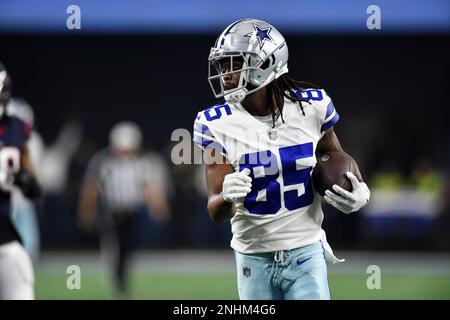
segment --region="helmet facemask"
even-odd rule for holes
[[[208,80],[216,98],[224,97],[227,102],[232,103],[241,102],[246,95],[249,75],[250,71],[255,68],[250,66],[249,59],[243,52],[227,52],[226,54],[218,52],[215,52],[213,47],[209,60],[208,75]],[[226,83],[225,78],[234,75],[239,72],[239,80],[236,86],[232,88],[226,88]],[[228,67],[224,66],[228,63]]]

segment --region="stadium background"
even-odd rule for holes
[[[121,28],[106,18],[103,25],[93,23],[88,2],[79,1],[82,12],[82,31],[65,30],[66,4],[44,1],[48,9],[48,20],[43,19],[44,9],[39,9],[34,17],[24,14],[15,26],[11,21],[32,2],[20,1],[16,8],[6,0],[0,7],[0,58],[14,79],[14,95],[25,98],[34,109],[37,128],[47,145],[54,142],[65,121],[77,121],[82,127],[82,142],[69,165],[67,183],[61,192],[47,195],[38,205],[42,252],[35,262],[37,299],[114,299],[100,265],[97,235],[80,231],[76,219],[80,185],[88,161],[94,152],[107,145],[109,131],[117,121],[128,120],[136,122],[143,131],[145,147],[160,153],[170,166],[173,216],[168,225],[157,225],[143,211],[136,229],[136,242],[140,249],[134,260],[131,297],[142,299],[237,299],[233,257],[228,245],[230,238],[229,225],[219,226],[209,221],[205,208],[206,200],[196,179],[198,166],[174,166],[170,160],[171,134],[176,127],[191,130],[193,119],[198,111],[214,103],[207,80],[207,55],[220,30],[236,18],[258,15],[277,26],[281,16],[269,14],[272,8],[258,9],[255,15],[248,4],[238,16],[224,9],[219,21],[191,22],[196,6],[207,6],[203,1],[194,1],[192,7],[167,10],[160,8],[169,18],[158,25],[130,23],[130,28]],[[326,0],[320,13],[308,11],[309,1],[299,4],[301,18],[311,15],[322,19],[313,23],[306,19],[281,23],[279,29],[286,37],[290,53],[290,73],[296,78],[324,86],[342,117],[335,129],[345,150],[357,159],[364,176],[374,190],[386,191],[394,197],[395,209],[385,210],[383,197],[378,198],[381,204],[354,215],[344,215],[325,205],[324,227],[330,243],[338,255],[346,258],[348,263],[330,267],[330,283],[333,297],[339,299],[450,299],[450,191],[449,180],[450,142],[447,123],[449,100],[449,16],[440,25],[433,14],[450,6],[444,1],[432,1],[422,12],[419,0],[411,2],[408,13],[401,16],[403,1],[397,1],[397,10],[381,0],[382,29],[369,31],[365,26],[367,2],[346,1],[339,7]],[[82,290],[66,289],[66,267],[71,264],[80,265],[82,272]],[[381,266],[382,290],[370,290],[366,287],[367,269],[371,265]],[[116,1],[109,8],[108,17],[134,16],[140,9],[134,1],[126,10]],[[412,195],[422,205],[417,210],[406,204]],[[62,8],[56,23],[52,10]],[[83,25],[83,13],[89,17]],[[239,5],[231,0],[230,7]],[[355,13],[350,8],[362,9]]]

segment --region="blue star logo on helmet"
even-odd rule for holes
[[[272,38],[270,35],[270,33],[272,29],[271,27],[265,28],[263,28],[257,25],[258,24],[253,24],[253,26],[256,32],[256,37],[258,41],[259,45],[259,49],[262,49],[266,41],[270,41],[270,42],[274,43]],[[248,37],[252,37],[250,36],[254,33],[252,32],[249,33],[244,36]]]

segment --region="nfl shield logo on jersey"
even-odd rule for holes
[[[276,130],[271,130],[267,133],[269,134],[269,138],[272,140],[277,140],[278,138],[278,134]]]
[[[251,269],[248,267],[244,267],[243,270],[243,275],[246,277],[250,277],[251,273]]]

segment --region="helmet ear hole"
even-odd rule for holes
[[[260,69],[265,70],[270,66],[270,62],[268,58],[261,66]]]
[[[262,64],[260,68],[263,70],[265,70],[271,66],[272,66],[275,60],[275,57],[273,53],[272,55],[270,55],[268,59]]]

